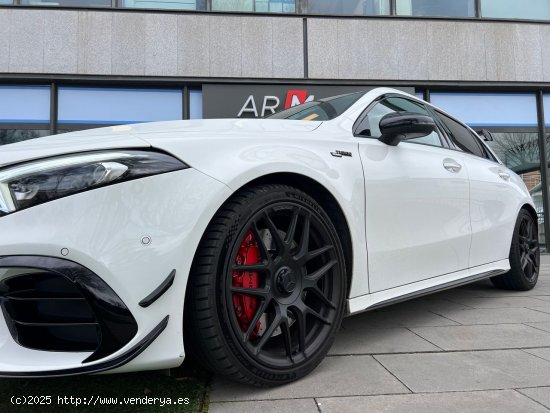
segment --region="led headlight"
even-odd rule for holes
[[[184,169],[189,167],[179,160],[171,156],[160,152],[129,150],[109,150],[111,151],[91,152],[50,158],[17,165],[0,170],[0,216],[84,191],[139,178]]]

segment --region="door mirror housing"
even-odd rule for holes
[[[404,140],[419,138],[426,136],[435,131],[435,122],[433,118],[427,115],[423,115],[412,112],[394,112],[384,116],[380,122],[379,127],[382,134],[379,140],[391,146],[395,146]]]

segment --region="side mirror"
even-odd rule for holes
[[[477,133],[483,140],[488,141],[492,141],[494,140],[492,134],[488,130],[484,129],[476,131]]]
[[[404,140],[419,138],[426,136],[435,131],[435,122],[433,118],[429,116],[411,112],[395,112],[385,115],[381,120],[379,126],[382,135],[379,140],[391,146],[395,146]]]

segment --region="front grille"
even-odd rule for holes
[[[2,297],[2,306],[5,317],[13,336],[20,345],[33,349],[56,351],[94,351],[98,346],[101,340],[101,331],[98,322],[90,305],[76,284],[65,277],[54,273],[30,270],[28,274],[23,273],[3,280],[0,284],[0,290]]]

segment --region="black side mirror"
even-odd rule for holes
[[[391,146],[396,146],[403,140],[413,139],[426,136],[435,131],[435,121],[429,116],[411,112],[396,112],[385,115],[381,120],[379,126],[382,135],[379,140]]]
[[[486,141],[492,141],[494,140],[492,134],[486,129],[481,129],[483,130],[476,131],[479,136]]]

